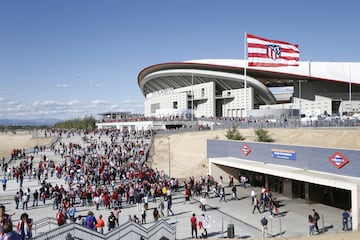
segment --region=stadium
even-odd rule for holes
[[[225,118],[260,117],[266,116],[281,117],[317,116],[321,115],[330,116],[340,116],[352,114],[360,111],[360,62],[299,62],[299,66],[269,67],[247,67],[246,60],[224,59],[206,59],[181,62],[174,62],[152,65],[142,70],[138,75],[138,84],[145,98],[144,117],[172,117],[185,118],[191,116],[197,118],[201,117],[214,118]]]

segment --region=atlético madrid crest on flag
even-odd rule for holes
[[[335,153],[328,158],[328,159],[335,167],[339,169],[346,165],[346,164],[350,162],[349,161],[343,154],[339,152],[335,152]]]
[[[267,53],[268,57],[274,60],[275,60],[281,56],[281,47],[278,45],[268,45],[267,48]]]

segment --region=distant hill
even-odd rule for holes
[[[48,126],[50,127],[55,125],[56,123],[60,122],[64,121],[63,120],[52,118],[45,118],[43,119],[0,119],[0,126]]]

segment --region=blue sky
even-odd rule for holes
[[[360,51],[360,19],[358,11],[360,4],[356,1],[314,1],[310,0],[298,1],[251,1],[229,0],[222,1],[202,0],[161,1],[91,0],[0,0],[0,118],[19,118],[24,119],[47,118],[72,119],[89,115],[97,117],[98,113],[109,111],[129,111],[142,114],[144,98],[137,84],[138,73],[148,66],[160,63],[204,59],[244,59],[244,37],[245,31],[258,36],[300,44],[300,61],[359,61]]]

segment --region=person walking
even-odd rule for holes
[[[190,201],[190,189],[187,187],[185,187],[185,191],[184,196],[185,194],[185,200],[184,204]]]
[[[255,189],[252,189],[250,194],[251,198],[251,202],[252,206],[254,203],[254,199],[256,195],[255,191],[253,190]]]
[[[261,221],[262,231],[262,238],[267,238],[268,236],[268,229],[267,224],[268,226],[268,221],[265,216],[261,219],[260,223]]]
[[[104,227],[105,225],[102,214],[100,214],[97,220],[97,222],[96,227],[98,233],[99,231],[102,235],[104,232]]]
[[[18,209],[19,208],[20,196],[19,192],[16,192],[15,197],[14,195],[14,200],[16,205],[16,209]]]
[[[172,196],[168,196],[167,205],[167,215],[168,217],[170,212],[173,216],[174,214],[172,210]]]
[[[2,183],[3,191],[6,191],[7,183],[7,179],[5,175],[2,180]]]
[[[71,222],[75,222],[76,206],[75,208],[74,204],[71,204],[71,206],[68,212],[69,218]]]
[[[58,225],[59,226],[64,225],[66,222],[64,214],[61,207],[60,209],[59,207],[58,213],[57,211],[56,217]]]
[[[205,195],[202,195],[199,201],[200,201],[200,207],[202,211],[206,211],[206,207],[207,201]]]
[[[97,221],[95,217],[93,212],[90,210],[87,215],[84,221],[84,226],[90,229],[95,230],[96,230],[96,227]]]
[[[312,235],[314,235],[314,220],[312,215],[310,215],[312,214],[308,215],[309,232],[310,237]]]
[[[108,218],[108,231],[110,231],[115,228],[116,222],[116,218],[113,212],[110,212],[110,214]]]
[[[25,194],[23,194],[22,199],[22,209],[24,210],[28,210],[28,196]]]
[[[254,199],[253,204],[254,205],[252,213],[254,214],[255,210],[256,210],[256,208],[261,215],[261,211],[259,205],[259,201],[257,197],[255,195]]]
[[[143,207],[141,215],[141,224],[146,224],[146,211]]]
[[[36,189],[34,193],[33,194],[33,206],[32,204],[33,207],[38,206],[39,194],[38,190]]]
[[[237,195],[237,190],[236,185],[233,185],[232,188],[232,196],[231,200],[239,200],[239,199]]]
[[[320,233],[318,225],[318,220],[320,219],[320,215],[318,213],[315,209],[312,209],[313,213],[313,217],[315,230],[316,230],[318,234]]]
[[[198,238],[197,233],[197,221],[195,213],[193,213],[191,219],[190,217],[191,228],[191,232],[192,238],[194,238],[194,234],[195,232],[195,237]]]
[[[202,238],[205,238],[206,239],[208,235],[207,229],[210,228],[210,220],[209,216],[208,216],[203,213],[201,218],[202,232]]]
[[[225,195],[226,195],[225,192],[225,188],[223,187],[221,187],[220,192],[220,197],[219,201],[220,203],[223,199],[224,201],[225,202],[226,202]]]
[[[159,212],[162,218],[165,217],[164,212],[165,207],[164,204],[164,200],[162,199],[160,199],[160,202],[158,206]]]

